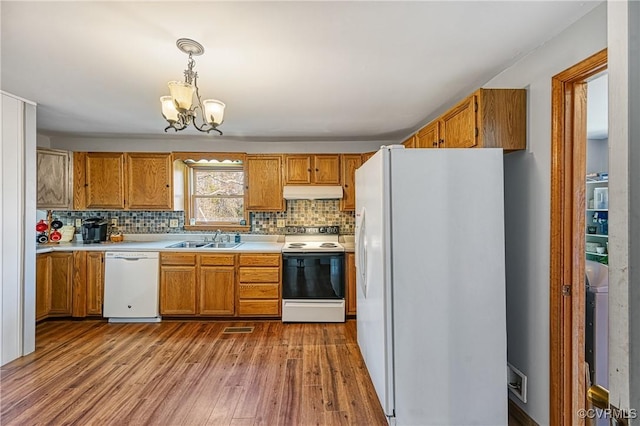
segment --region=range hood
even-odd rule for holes
[[[327,186],[313,185],[297,186],[285,185],[283,188],[283,196],[285,200],[295,200],[304,199],[308,200],[323,199],[343,199],[343,191],[341,186]]]

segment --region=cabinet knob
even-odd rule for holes
[[[311,172],[311,169],[309,167],[308,172]]]
[[[317,172],[320,170],[317,168],[314,170]]]
[[[432,146],[437,147],[438,146],[438,142],[436,141],[435,140],[432,144]]]
[[[346,189],[348,186],[348,184],[343,185],[345,186]]]
[[[166,187],[168,188],[171,186],[168,184],[166,184]]]

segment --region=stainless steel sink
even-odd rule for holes
[[[218,249],[232,249],[242,244],[243,243],[221,242],[215,243],[200,241],[183,241],[167,246],[167,248],[195,248]]]
[[[210,243],[207,245],[202,248],[211,249],[232,249],[242,244],[243,243],[222,242],[218,243]]]
[[[201,248],[210,244],[209,242],[199,241],[181,241],[183,242],[176,243],[168,246],[167,248]]]

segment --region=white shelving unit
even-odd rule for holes
[[[608,236],[608,198],[603,206],[602,200],[598,200],[596,188],[608,188],[608,180],[588,180],[586,183],[586,193],[587,207],[585,211],[586,219],[585,223],[586,229],[585,229],[587,248],[586,253],[587,257],[593,260],[597,260],[608,256],[607,248]],[[594,250],[589,250],[590,243],[594,243],[605,248],[605,253],[598,253]],[[592,231],[595,226],[595,232],[589,232]]]

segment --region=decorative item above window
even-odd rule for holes
[[[176,132],[185,129],[190,123],[199,131],[208,133],[212,131],[223,134],[217,127],[223,123],[225,103],[214,99],[201,100],[197,83],[198,74],[193,70],[195,63],[192,57],[202,55],[204,51],[204,47],[196,41],[186,38],[179,38],[176,43],[177,47],[183,52],[188,54],[187,68],[184,72],[185,81],[168,81],[170,96],[161,96],[162,114],[169,124],[165,129],[165,133],[172,127]],[[196,120],[198,108],[202,116],[199,125]],[[194,94],[197,100],[194,105]]]

